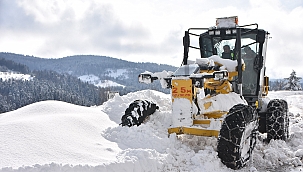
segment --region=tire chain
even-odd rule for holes
[[[289,136],[289,121],[288,110],[288,106],[286,101],[281,99],[272,99],[268,104],[267,108],[267,112],[266,123],[267,123],[266,127],[267,133],[267,140],[268,142],[272,139],[286,140]]]
[[[135,101],[131,103],[127,109],[125,110],[125,114],[121,117],[121,121],[120,125],[129,127],[137,125],[138,126],[142,124],[147,117],[148,117],[156,111],[156,109],[160,109],[159,108],[156,104],[151,101],[145,100],[135,100]]]
[[[228,167],[234,169],[239,169],[246,165],[251,155],[253,150],[256,143],[256,139],[258,131],[258,126],[256,110],[252,107],[247,105],[239,104],[232,107],[223,122],[218,140],[218,145],[217,149],[219,158],[220,158],[222,163]],[[247,151],[248,156],[247,158],[241,157],[242,153],[242,149],[240,145],[242,140],[241,140],[245,130],[245,127],[253,122],[255,122],[255,125],[249,137],[250,139],[250,146],[248,152]]]

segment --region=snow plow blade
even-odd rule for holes
[[[177,135],[181,134],[185,134],[201,136],[206,136],[210,137],[213,136],[218,137],[219,133],[219,131],[217,130],[210,130],[198,128],[182,127],[176,127],[174,128],[169,128],[168,131],[169,134],[176,133]]]

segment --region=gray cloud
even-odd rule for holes
[[[62,9],[62,1],[49,1],[41,10],[41,1],[24,1],[10,0],[0,0],[0,51],[7,51],[6,42],[10,41],[12,46],[15,42],[20,46],[29,47],[25,54],[56,58],[62,57],[62,54],[68,55],[81,54],[111,55],[117,58],[128,57],[128,60],[142,60],[133,58],[133,56],[147,56],[152,57],[148,61],[159,61],[167,63],[178,61],[176,64],[180,64],[183,53],[182,42],[182,37],[185,29],[189,27],[207,27],[215,23],[214,18],[232,15],[239,15],[239,24],[246,24],[258,22],[260,27],[268,30],[273,38],[269,41],[268,48],[268,70],[275,76],[280,76],[284,74],[275,68],[282,66],[286,70],[292,67],[298,70],[302,68],[300,63],[301,57],[299,51],[303,45],[301,41],[303,38],[303,24],[299,21],[293,21],[303,17],[303,6],[302,0],[294,0],[290,3],[284,3],[278,0],[272,0],[269,2],[249,1],[237,0],[232,2],[223,0],[210,2],[205,0],[181,1],[161,1],[161,3],[152,1],[144,5],[149,9],[132,8],[132,5],[138,5],[139,1],[133,0],[127,3],[128,7],[123,7],[123,13],[120,12],[121,8],[117,8],[117,3],[102,3],[91,1],[90,4],[79,19],[79,11],[69,4],[65,5]],[[10,47],[13,52],[17,53],[21,47]],[[39,40],[33,44],[25,39]],[[151,28],[154,24],[157,26],[155,31],[155,27]],[[122,14],[131,14],[126,17]],[[128,19],[131,15],[134,19]],[[287,15],[290,18],[282,18]],[[149,16],[151,12],[154,16]],[[303,73],[303,69],[298,75]],[[14,35],[20,35],[20,38]],[[14,36],[14,40],[10,39]]]
[[[1,1],[0,13],[1,31],[9,30],[13,30],[16,32],[24,32],[35,37],[43,37],[44,41],[44,45],[35,45],[39,47],[39,52],[48,54],[52,51],[61,51],[65,49],[78,52],[82,50],[89,52],[89,50],[97,50],[95,49],[110,51],[120,51],[130,53],[143,52],[147,50],[153,51],[151,47],[153,45],[148,40],[150,36],[149,29],[139,24],[129,26],[119,19],[114,16],[114,12],[110,5],[101,5],[92,4],[90,8],[85,13],[85,17],[78,21],[75,20],[75,11],[71,8],[66,8],[62,13],[59,21],[49,25],[36,21],[33,15],[26,14],[23,8],[19,7],[16,1],[9,0]],[[127,43],[122,43],[124,39]]]
[[[17,2],[14,0],[1,0],[0,3],[0,28],[4,29],[8,29],[18,31],[25,31],[34,30],[37,28],[36,23],[33,17],[25,13],[24,9],[18,6]]]
[[[55,50],[58,51],[62,51],[65,49],[77,52],[82,52],[80,51],[88,52],[98,50],[99,52],[106,51],[130,53],[137,53],[144,52],[149,50],[152,51],[152,43],[147,43],[150,36],[148,28],[146,28],[139,24],[130,26],[125,24],[124,22],[114,16],[114,12],[109,5],[98,6],[93,3],[90,8],[85,13],[85,17],[78,21],[74,20],[74,13],[73,9],[67,9],[64,11],[60,21],[40,31],[45,34],[45,43],[41,46],[40,53],[47,53]],[[122,42],[126,40],[126,44]]]

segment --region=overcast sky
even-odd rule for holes
[[[185,30],[191,27],[202,27],[207,28],[215,25],[215,19],[219,17],[239,16],[239,25],[258,23],[260,28],[269,31],[272,37],[269,41],[267,55],[267,75],[271,78],[279,78],[288,77],[293,70],[297,71],[297,76],[303,77],[303,21],[303,0],[235,0],[231,1],[221,0],[103,0],[0,0],[0,52],[9,52],[46,58],[59,58],[74,55],[87,54],[108,56],[135,62],[153,62],[180,66],[183,54],[182,38]]]

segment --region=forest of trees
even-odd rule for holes
[[[0,113],[6,112],[17,109],[26,105],[40,101],[47,100],[55,100],[62,101],[78,105],[87,106],[99,105],[108,99],[107,98],[105,92],[106,88],[97,87],[91,84],[85,83],[81,81],[77,78],[73,76],[66,74],[60,74],[56,72],[52,71],[35,71],[29,72],[26,66],[14,63],[14,62],[1,59],[0,58],[2,71],[5,68],[9,70],[14,70],[14,72],[18,72],[22,73],[26,72],[32,76],[35,76],[30,80],[23,80],[11,78],[11,79],[4,81],[0,78]]]
[[[13,61],[9,60],[5,60],[4,58],[0,58],[0,71],[4,71],[9,70],[15,71],[25,74],[30,73],[30,71],[28,67],[19,63],[17,63]]]

